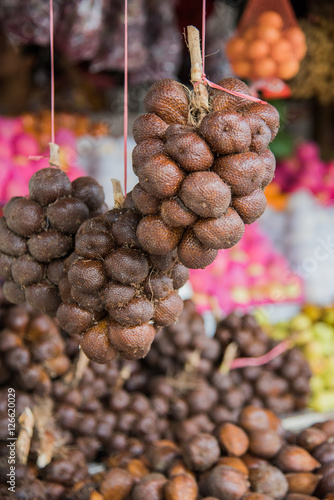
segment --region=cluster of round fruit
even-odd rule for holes
[[[307,364],[293,350],[281,357],[280,368],[262,367],[256,370],[248,368],[233,370],[228,374],[223,374],[219,369],[226,342],[222,338],[223,325],[216,331],[220,333],[215,340],[206,337],[202,318],[195,310],[194,304],[187,300],[180,320],[183,342],[177,343],[177,335],[173,327],[166,328],[159,334],[147,359],[127,361],[118,358],[103,364],[90,362],[77,382],[74,373],[78,360],[78,348],[80,339],[74,336],[66,339],[65,345],[56,327],[48,317],[31,312],[27,323],[27,311],[21,306],[7,307],[4,313],[0,335],[1,361],[4,377],[1,383],[1,408],[0,423],[1,437],[5,438],[7,430],[7,420],[6,405],[9,380],[17,393],[17,417],[27,407],[39,406],[42,397],[42,408],[52,404],[52,411],[48,418],[54,421],[53,433],[65,446],[76,447],[83,453],[87,461],[100,460],[105,454],[124,453],[140,454],[148,444],[160,439],[169,439],[179,443],[196,435],[200,432],[213,432],[215,427],[225,421],[236,422],[244,405],[272,406],[283,412],[305,407],[308,385],[302,395],[288,385],[283,375],[286,371],[288,376],[292,369],[306,373]],[[39,443],[43,433],[36,431],[31,448],[32,457],[38,455]],[[169,361],[161,368],[155,360],[157,355]],[[223,330],[232,336],[232,331],[226,323]],[[246,315],[243,319],[244,326],[250,323],[250,317]],[[61,367],[61,371],[55,372],[56,365]],[[64,372],[65,363],[70,367]],[[48,371],[51,364],[53,371]]]
[[[247,406],[242,411],[237,423],[225,422],[215,428],[212,433],[202,432],[179,445],[168,439],[156,441],[137,454],[130,452],[116,454],[103,462],[103,472],[89,474],[85,460],[81,452],[75,449],[66,457],[55,459],[44,469],[37,469],[34,465],[17,465],[17,491],[14,498],[21,498],[38,500],[61,499],[78,500],[84,498],[90,500],[137,500],[150,499],[173,500],[319,500],[333,500],[334,468],[333,462],[334,450],[334,421],[330,420],[294,433],[286,433],[279,418],[270,410]],[[0,474],[5,476],[6,466],[0,463]],[[0,485],[0,492],[5,494],[4,487]]]
[[[133,151],[133,170],[140,180],[131,193],[135,206],[143,215],[137,230],[138,240],[145,250],[156,255],[163,255],[176,249],[181,263],[190,268],[203,268],[213,262],[219,249],[228,248],[236,244],[244,234],[244,224],[252,224],[266,209],[266,200],[263,190],[273,179],[275,167],[275,159],[268,147],[269,143],[276,136],[279,125],[279,114],[272,105],[255,102],[218,90],[212,90],[209,97],[209,111],[200,122],[190,125],[196,110],[192,109],[187,89],[176,81],[165,79],[157,82],[151,86],[144,100],[146,114],[142,115],[134,122],[133,135],[137,144]],[[233,78],[226,78],[217,83],[228,90],[250,95],[250,90],[244,82]]]
[[[202,317],[194,309],[194,304],[187,300],[184,304],[184,310],[177,324],[164,329],[158,333],[150,351],[142,364],[149,366],[150,380],[146,390],[149,396],[165,397],[166,414],[179,424],[178,412],[174,410],[176,401],[182,408],[183,422],[179,425],[180,435],[189,433],[186,428],[192,429],[194,420],[198,422],[198,414],[206,413],[205,417],[201,415],[200,420],[205,426],[208,416],[211,421],[208,425],[219,422],[223,419],[235,420],[243,406],[250,404],[269,408],[280,414],[289,413],[306,407],[310,396],[310,382],[311,373],[308,363],[297,348],[293,348],[282,354],[263,366],[248,366],[225,373],[221,369],[222,362],[229,345],[234,342],[237,348],[236,357],[259,357],[270,351],[277,344],[269,338],[251,315],[239,316],[233,313],[218,323],[216,333],[212,339],[206,336]],[[184,381],[185,371],[188,375]]]
[[[255,80],[260,78],[277,77],[285,80],[289,80],[297,74],[299,70],[300,61],[304,58],[307,49],[304,32],[297,25],[292,27],[286,27],[283,18],[278,12],[272,11],[266,11],[258,16],[257,22],[246,29],[238,30],[236,34],[229,40],[226,46],[226,52],[235,74],[240,77]]]
[[[53,168],[48,168],[37,171],[29,180],[29,197],[12,197],[3,209],[4,216],[0,218],[0,275],[6,280],[3,286],[3,292],[7,299],[16,304],[26,302],[36,309],[54,316],[60,304],[60,298],[58,292],[58,283],[64,271],[64,261],[73,251],[75,235],[81,224],[86,220],[105,210],[103,189],[92,177],[80,177],[71,182],[68,177],[63,171]]]

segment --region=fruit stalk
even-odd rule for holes
[[[209,103],[207,87],[203,80],[203,72],[201,51],[200,44],[200,38],[198,29],[193,26],[187,26],[188,49],[190,54],[191,64],[191,82],[194,88],[190,103],[189,124],[198,126],[204,117],[209,111]]]

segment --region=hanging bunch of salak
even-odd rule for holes
[[[13,197],[4,208],[4,215],[0,220],[0,274],[5,280],[3,287],[4,295],[15,304],[27,302],[37,309],[57,317],[60,325],[69,335],[80,336],[81,348],[87,357],[99,363],[104,363],[119,355],[127,359],[137,359],[147,355],[157,330],[174,323],[182,312],[183,302],[176,291],[188,281],[188,268],[204,268],[213,262],[219,249],[230,248],[241,239],[246,224],[251,224],[264,212],[266,205],[264,189],[274,177],[275,159],[268,146],[278,132],[280,115],[272,105],[247,99],[251,94],[246,84],[238,79],[226,78],[217,83],[223,88],[246,95],[244,97],[208,87],[201,79],[201,74],[192,91],[172,79],[158,80],[148,91],[144,101],[146,113],[138,117],[133,126],[133,135],[137,144],[133,151],[133,169],[139,181],[123,202],[111,210],[105,211],[103,189],[93,178],[81,177],[71,183],[64,171],[51,167],[36,172],[29,181],[29,197]]]

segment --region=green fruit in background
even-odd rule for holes
[[[281,340],[289,337],[293,340],[293,344],[299,347],[308,361],[313,374],[310,380],[310,385],[312,393],[309,407],[317,411],[322,412],[334,410],[334,308],[322,308],[316,305],[308,304],[297,315],[288,322],[282,322],[267,328],[268,334],[276,340]]]

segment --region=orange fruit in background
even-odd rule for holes
[[[282,29],[284,23],[283,19],[280,15],[280,14],[274,11],[265,11],[258,17],[257,24],[261,24],[274,27],[278,29]]]
[[[246,49],[246,56],[250,59],[257,59],[262,58],[268,55],[270,50],[268,43],[264,40],[258,39],[254,39],[256,40],[251,41]]]
[[[233,37],[227,42],[226,47],[226,53],[229,58],[233,61],[238,59],[242,59],[244,56],[245,51],[246,47],[246,44],[244,39],[240,37]]]
[[[270,57],[266,57],[259,59],[255,60],[252,66],[252,73],[256,77],[260,78],[264,78],[274,76],[276,76],[277,70],[277,66],[274,60]]]
[[[235,74],[242,78],[246,78],[249,77],[251,69],[251,65],[249,61],[245,60],[240,60],[238,61],[232,62],[232,69]]]
[[[242,35],[243,39],[246,41],[248,41],[253,40],[256,36],[256,30],[257,30],[256,26],[252,26],[252,27],[247,28]]]
[[[291,42],[293,46],[298,46],[304,44],[305,44],[305,35],[303,31],[297,26],[295,26],[284,31],[283,33],[286,38]]]
[[[291,44],[287,39],[282,38],[278,40],[276,44],[272,46],[271,51],[271,55],[273,58],[277,63],[281,63],[287,60],[288,59],[290,59],[293,54],[293,48]]]
[[[290,59],[281,63],[278,67],[278,71],[277,76],[282,79],[284,80],[288,80],[292,78],[298,73],[300,65],[298,61],[295,59]]]
[[[269,44],[273,44],[277,42],[281,37],[281,32],[277,28],[265,25],[259,25],[256,29],[256,33],[257,37],[263,39]]]

